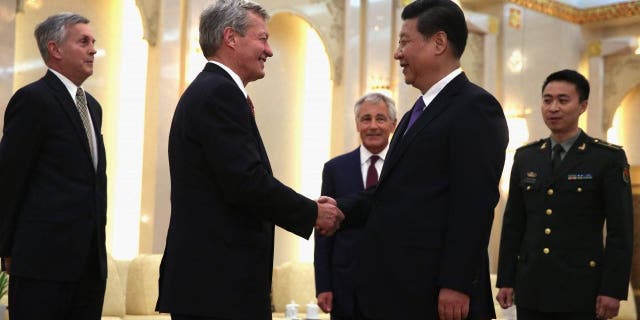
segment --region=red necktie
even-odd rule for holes
[[[379,158],[380,157],[376,155],[372,155],[370,158],[370,164],[367,172],[365,189],[367,189],[376,185],[378,181],[378,173],[375,167],[375,164]]]
[[[249,105],[252,116],[255,118],[255,115],[254,106],[249,96],[247,96],[247,100]]]

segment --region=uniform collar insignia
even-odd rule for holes
[[[546,148],[547,144],[546,140],[542,145],[541,144],[540,150],[544,150]]]
[[[578,148],[580,151],[584,151],[586,148],[586,143],[583,142]]]

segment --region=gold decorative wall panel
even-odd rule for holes
[[[613,19],[636,16],[640,16],[640,1],[621,3],[584,9],[581,9],[552,0],[509,0],[507,1],[532,10],[538,11],[548,15],[553,16],[572,23],[583,24],[598,22]]]

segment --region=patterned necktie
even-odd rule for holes
[[[84,92],[82,88],[78,87],[76,94],[76,107],[78,111],[87,137],[91,155],[93,160],[94,158],[93,133],[91,129],[91,126],[88,112],[88,108],[86,98]]]
[[[416,101],[412,109],[412,112],[410,118],[409,123],[405,132],[406,133],[410,128],[423,112],[425,108],[426,107],[422,96],[420,96]]]
[[[252,102],[252,101],[248,95],[247,94],[247,99],[250,109],[251,113],[253,117],[254,119],[255,117],[255,111],[254,106]]]
[[[379,158],[380,157],[376,155],[372,155],[370,158],[370,164],[367,172],[365,189],[368,189],[376,185],[378,181],[378,173],[375,167],[375,164]]]
[[[555,173],[559,167],[562,160],[562,154],[564,150],[560,144],[556,144],[553,148],[553,153],[552,160],[551,165],[552,163],[552,172]]]

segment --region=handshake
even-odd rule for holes
[[[323,235],[328,236],[333,235],[339,228],[341,223],[345,217],[341,210],[337,206],[337,202],[333,198],[322,196],[316,201],[318,208],[318,213],[316,222],[315,227],[316,231]]]

